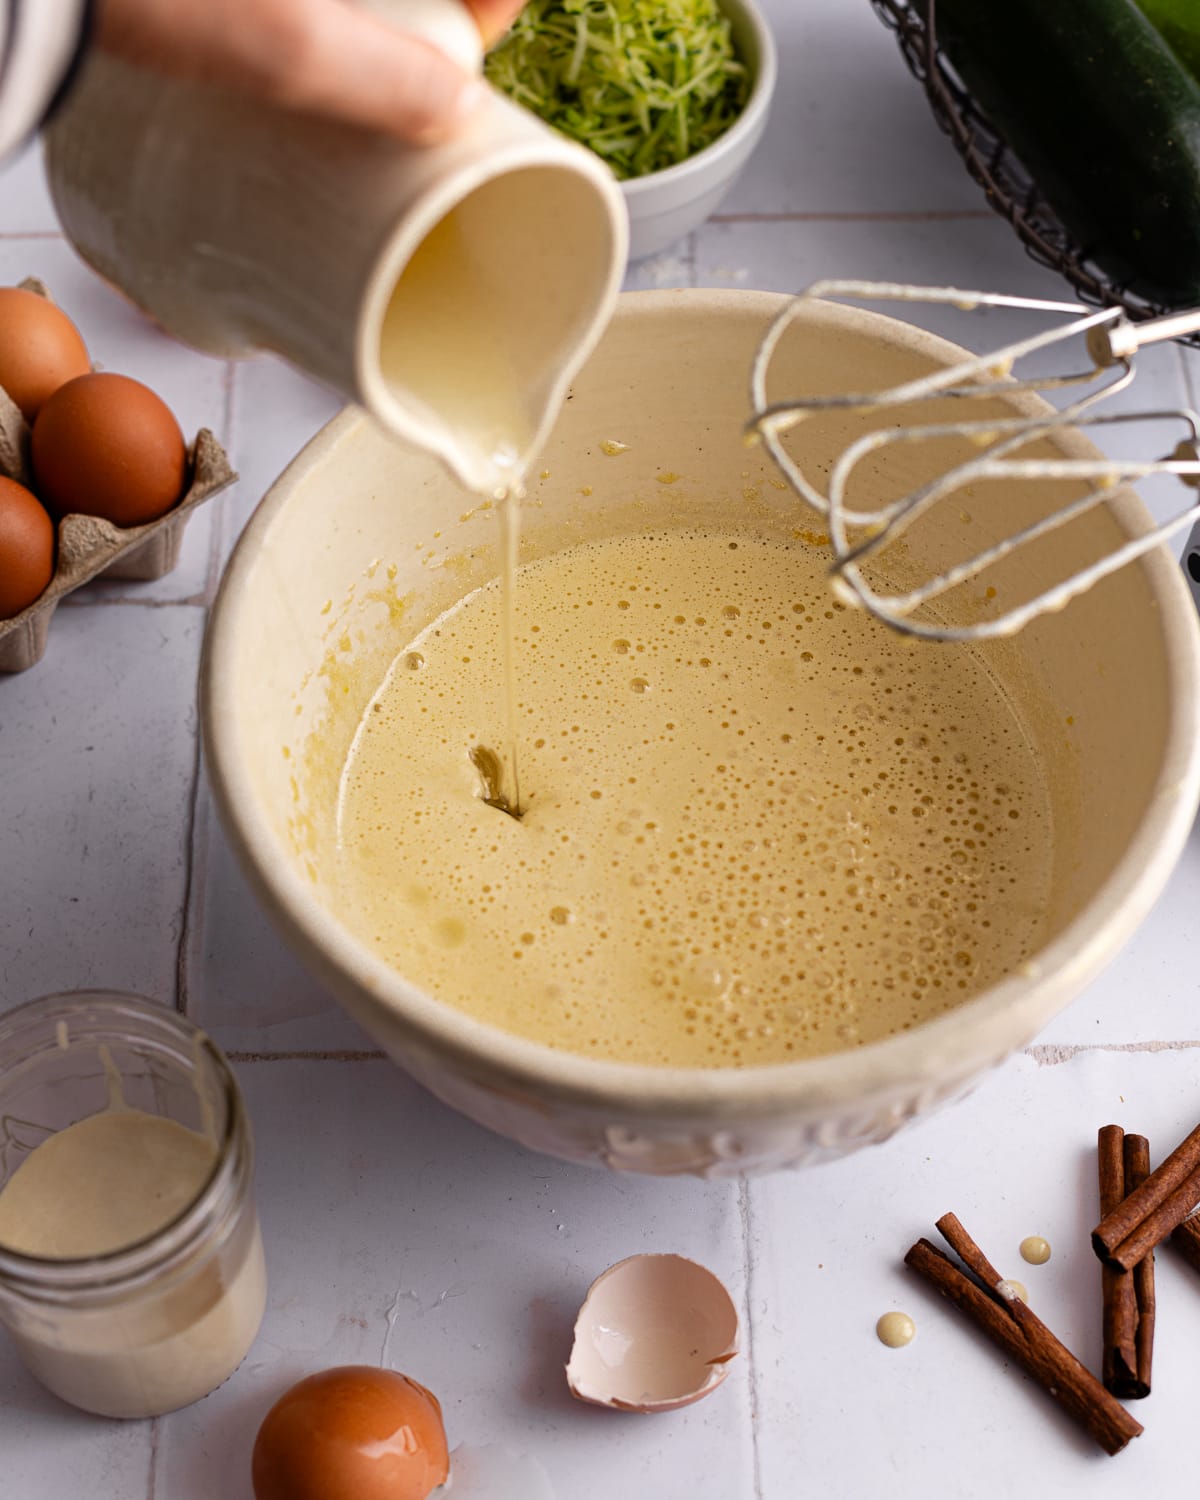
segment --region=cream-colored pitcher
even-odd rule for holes
[[[436,452],[473,490],[491,489],[537,450],[575,373],[607,322],[624,270],[628,228],[620,189],[604,164],[492,90],[456,139],[434,146],[413,146],[362,129],[290,113],[213,85],[172,81],[97,54],[47,134],[47,165],[53,199],[66,233],[85,260],[177,337],[203,351],[230,358],[270,349],[335,388],[396,435]],[[371,0],[371,6],[477,71],[483,50],[475,21],[460,0]]]

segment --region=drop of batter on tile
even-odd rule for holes
[[[910,1343],[915,1336],[916,1326],[912,1317],[905,1313],[897,1311],[891,1311],[878,1318],[875,1329],[879,1341],[889,1348],[901,1348]]]
[[[1051,1259],[1052,1249],[1050,1244],[1043,1236],[1033,1235],[1025,1238],[1020,1242],[1019,1253],[1024,1261],[1033,1265],[1043,1265]]]

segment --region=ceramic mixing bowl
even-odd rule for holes
[[[258,897],[288,941],[378,1044],[431,1092],[476,1120],[530,1146],[568,1159],[654,1173],[732,1174],[825,1159],[888,1136],[910,1118],[965,1091],[976,1076],[1031,1039],[1117,953],[1162,888],[1190,829],[1200,791],[1200,628],[1181,571],[1161,550],[994,651],[994,668],[1026,705],[1054,801],[1053,897],[1046,941],[1021,969],[929,1024],[884,1041],[816,1059],[749,1069],[688,1070],[619,1064],[570,1055],[489,1027],[421,992],[342,925],[328,901],[339,775],[360,717],[393,657],[424,624],[497,572],[496,511],[471,503],[431,458],[393,443],[350,409],[314,439],[268,494],[241,538],[213,612],[202,677],[202,710],[212,784],[225,826]],[[749,367],[757,343],[784,299],[754,292],[695,291],[628,295],[578,380],[535,470],[522,545],[527,561],[588,537],[732,518],[787,537],[815,523],[760,451],[743,444]],[[880,388],[961,358],[961,351],[908,325],[857,310],[817,303],[794,325],[775,359],[772,396]],[[1149,523],[1140,501],[1125,494],[997,574],[999,586],[1039,587]],[[1027,522],[1063,496],[1009,482],[969,516],[954,505],[912,537],[923,566],[942,563],[968,522],[975,547]],[[824,462],[861,428],[863,417],[844,413],[802,429],[810,461]],[[1045,411],[1035,398],[1013,395],[995,403],[1000,413]],[[920,462],[910,454],[903,474],[879,473],[879,484],[920,482]],[[1077,434],[1058,434],[1053,444],[1071,457],[1094,453]],[[608,438],[628,445],[615,459]]]

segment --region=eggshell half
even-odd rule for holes
[[[701,1399],[722,1382],[737,1351],[738,1319],[734,1304],[722,1282],[703,1266],[675,1254],[645,1254],[625,1259],[604,1272],[592,1285],[576,1319],[573,1349],[565,1371],[571,1394],[583,1401],[620,1410],[650,1412],[673,1410]]]

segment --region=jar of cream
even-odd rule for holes
[[[266,1279],[254,1197],[251,1131],[238,1084],[221,1052],[195,1027],[168,1007],[136,996],[96,991],[39,998],[0,1016],[0,1316],[27,1367],[50,1390],[76,1407],[110,1417],[137,1418],[160,1414],[197,1400],[223,1382],[240,1365],[258,1330],[265,1305]]]

